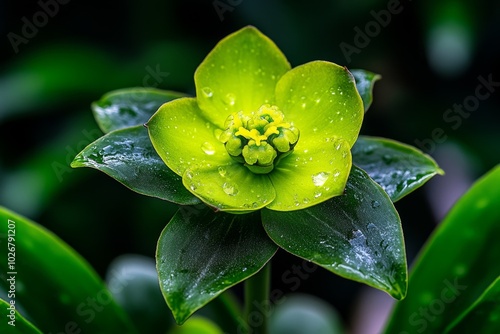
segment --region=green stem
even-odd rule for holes
[[[259,272],[245,281],[245,320],[247,324],[249,333],[256,334],[267,334],[267,319],[270,315],[270,311],[272,306],[269,298],[271,269],[270,268],[270,262],[268,262]]]

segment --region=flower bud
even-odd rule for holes
[[[226,130],[221,134],[220,139],[224,144],[229,155],[238,162],[242,163],[254,173],[262,174],[269,173],[279,161],[283,157],[291,153],[298,141],[300,133],[298,129],[294,127],[292,123],[285,122],[283,113],[275,106],[264,104],[259,109],[248,114],[242,111],[229,115],[225,122]]]

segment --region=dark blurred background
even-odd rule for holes
[[[500,70],[500,2],[463,0],[421,1],[400,0],[330,1],[199,0],[177,1],[119,1],[43,0],[37,1],[0,1],[1,52],[0,58],[0,204],[31,218],[54,232],[84,256],[103,277],[110,262],[120,254],[135,253],[153,257],[158,236],[176,208],[169,203],[135,194],[102,173],[89,169],[71,169],[68,164],[80,150],[101,134],[90,112],[90,103],[112,89],[149,86],[194,94],[193,74],[197,66],[220,39],[246,25],[254,25],[273,40],[295,66],[311,60],[323,59],[353,68],[362,68],[381,74],[383,78],[375,85],[373,105],[365,117],[362,134],[386,137],[417,146],[433,156],[446,172],[396,204],[402,220],[410,263],[430,233],[456,199],[480,176],[500,161]],[[389,297],[376,295],[375,306],[366,302],[363,311],[357,307],[374,293],[371,289],[319,269],[301,282],[299,291],[317,295],[338,309],[347,327],[356,323],[355,316],[381,310],[391,302]],[[293,293],[282,277],[285,272],[302,261],[280,251],[275,259],[273,269],[273,286]],[[373,317],[383,322],[383,313]]]

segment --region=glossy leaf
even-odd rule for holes
[[[197,69],[195,73],[196,97],[204,117],[217,127],[223,128],[227,117],[232,113],[240,111],[249,112],[257,110],[260,106],[266,103],[273,103],[275,87],[277,82],[283,74],[290,70],[290,65],[286,58],[273,41],[252,26],[247,26],[229,35],[220,41],[206,57]]]
[[[92,167],[105,173],[136,192],[180,204],[196,204],[200,202],[196,197],[189,193],[183,185],[180,177],[168,168],[158,155],[152,145],[148,135],[147,129],[141,125],[110,132],[89,145],[77,155],[71,165],[73,167]]]
[[[356,86],[359,93],[363,101],[365,114],[371,105],[373,98],[373,89],[375,82],[381,79],[381,76],[372,72],[360,69],[352,69],[350,71],[354,77],[356,81]]]
[[[21,315],[18,311],[12,308],[19,307],[14,304],[13,306],[8,302],[0,299],[0,333],[19,334],[42,334],[42,332],[35,326]]]
[[[466,333],[470,333],[495,334],[500,332],[500,277],[498,277],[470,307],[447,328],[446,333],[457,334]]]
[[[423,248],[411,272],[408,294],[405,300],[397,303],[385,333],[400,333],[401,331],[435,333],[442,333],[445,328],[477,300],[483,292],[500,274],[500,267],[496,264],[500,263],[500,244],[497,239],[500,234],[500,167],[499,165],[474,184],[457,202]]]
[[[272,243],[267,236],[261,225],[259,213],[236,215],[213,211],[204,205],[181,207],[163,231],[158,242],[156,258],[161,290],[178,324],[182,324],[193,313],[230,287],[244,280],[258,271],[267,263],[277,250],[277,246]]]
[[[313,61],[294,68],[285,74],[278,82],[276,86],[276,103],[282,110],[287,120],[295,125],[300,131],[300,138],[294,150],[305,150],[324,145],[325,141],[341,138],[346,141],[352,146],[355,142],[360,130],[364,116],[362,100],[356,88],[353,76],[346,68],[330,62],[322,61]]]
[[[128,88],[110,92],[106,94],[99,100],[91,104],[95,119],[101,129],[104,133],[123,128],[145,124],[153,114],[164,103],[186,95],[181,93],[150,88]]]
[[[411,146],[392,140],[384,138],[364,136],[360,136],[351,151],[353,156],[353,163],[367,172],[369,176],[383,188],[394,202],[407,195],[424,184],[431,178],[437,174],[443,175],[444,173],[430,156]]]
[[[399,217],[389,197],[364,171],[354,166],[349,177],[344,195],[339,196],[307,209],[291,212],[262,211],[263,226],[273,241],[288,252],[313,262],[340,276],[370,285],[386,292],[398,300],[406,295],[407,274],[404,242]]]
[[[346,184],[352,164],[352,160],[349,143],[339,137],[338,139],[323,143],[305,150],[298,150],[281,161],[273,173],[269,175],[273,185],[277,191],[275,200],[266,207],[272,210],[285,211],[298,210],[313,206],[335,196],[342,194]]]
[[[3,251],[14,244],[16,261],[12,267],[7,267],[7,257],[4,252],[0,259],[0,267],[15,271],[16,287],[16,302],[20,303],[38,327],[44,332],[54,332],[75,331],[79,328],[82,332],[97,333],[136,333],[122,309],[116,304],[107,288],[98,276],[83,258],[56,236],[42,227],[4,208],[0,208],[0,234],[4,236],[11,236],[15,239],[2,238],[0,244]],[[7,282],[0,279],[0,284],[8,290]],[[15,227],[15,236],[11,231],[10,227]]]

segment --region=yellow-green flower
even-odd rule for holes
[[[306,208],[343,193],[352,164],[350,151],[357,138],[364,114],[363,105],[351,73],[344,67],[325,61],[315,61],[292,68],[285,57],[272,41],[254,27],[246,27],[222,39],[200,65],[195,74],[196,97],[178,99],[165,103],[146,124],[154,147],[168,167],[181,176],[186,188],[205,203],[220,210],[236,213],[256,210],[266,207],[271,210],[286,211]]]

